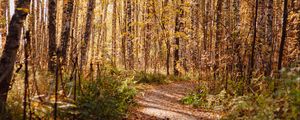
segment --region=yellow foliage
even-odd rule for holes
[[[68,0],[64,0],[63,3],[64,4],[66,5],[68,2]]]
[[[28,14],[30,11],[30,9],[28,8],[16,8],[16,10],[21,11]]]

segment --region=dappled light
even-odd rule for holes
[[[220,120],[300,120],[300,0],[0,0],[0,120]]]
[[[194,90],[194,87],[198,85],[194,82],[180,82],[178,83],[174,83],[166,85],[162,85],[156,86],[152,89],[145,91],[142,92],[138,95],[136,100],[139,105],[140,103],[140,108],[132,112],[133,114],[129,117],[132,119],[142,119],[143,114],[149,115],[150,116],[154,116],[159,119],[167,119],[165,118],[172,119],[189,120],[210,119],[216,119],[220,118],[220,115],[207,111],[203,111],[199,109],[197,110],[190,106],[185,106],[180,103],[180,99],[186,95],[190,92]]]

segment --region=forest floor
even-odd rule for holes
[[[218,113],[198,108],[193,108],[192,106],[186,105],[181,104],[180,100],[186,95],[192,91],[197,85],[197,83],[192,81],[183,81],[181,82],[177,82],[168,84],[158,85],[149,85],[143,86],[144,90],[143,90],[136,96],[135,101],[137,102],[137,106],[130,111],[129,120],[209,120],[220,119],[220,115]]]

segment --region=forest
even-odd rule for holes
[[[300,120],[300,0],[295,0],[0,0],[0,120],[220,120]]]

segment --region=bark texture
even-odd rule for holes
[[[83,69],[83,65],[84,67],[87,63],[88,55],[87,57],[88,47],[89,45],[91,32],[92,28],[94,13],[95,4],[96,0],[89,0],[88,2],[88,6],[86,22],[86,27],[85,31],[86,30],[84,34],[84,40],[81,46],[81,63],[80,68],[82,72]]]
[[[24,1],[19,1],[19,2],[16,8],[15,12],[9,25],[9,31],[6,39],[7,39],[0,61],[0,110],[0,114],[4,112],[5,112],[5,108],[6,104],[7,94],[12,85],[11,82],[12,77],[18,49],[20,45],[20,41],[22,32],[23,24],[28,14],[29,14],[30,0],[22,0]]]
[[[49,36],[48,53],[48,70],[53,73],[55,72],[55,64],[56,48],[56,17],[57,1],[55,0],[49,0],[48,7],[49,11],[48,9],[48,17],[49,22],[48,24]]]

